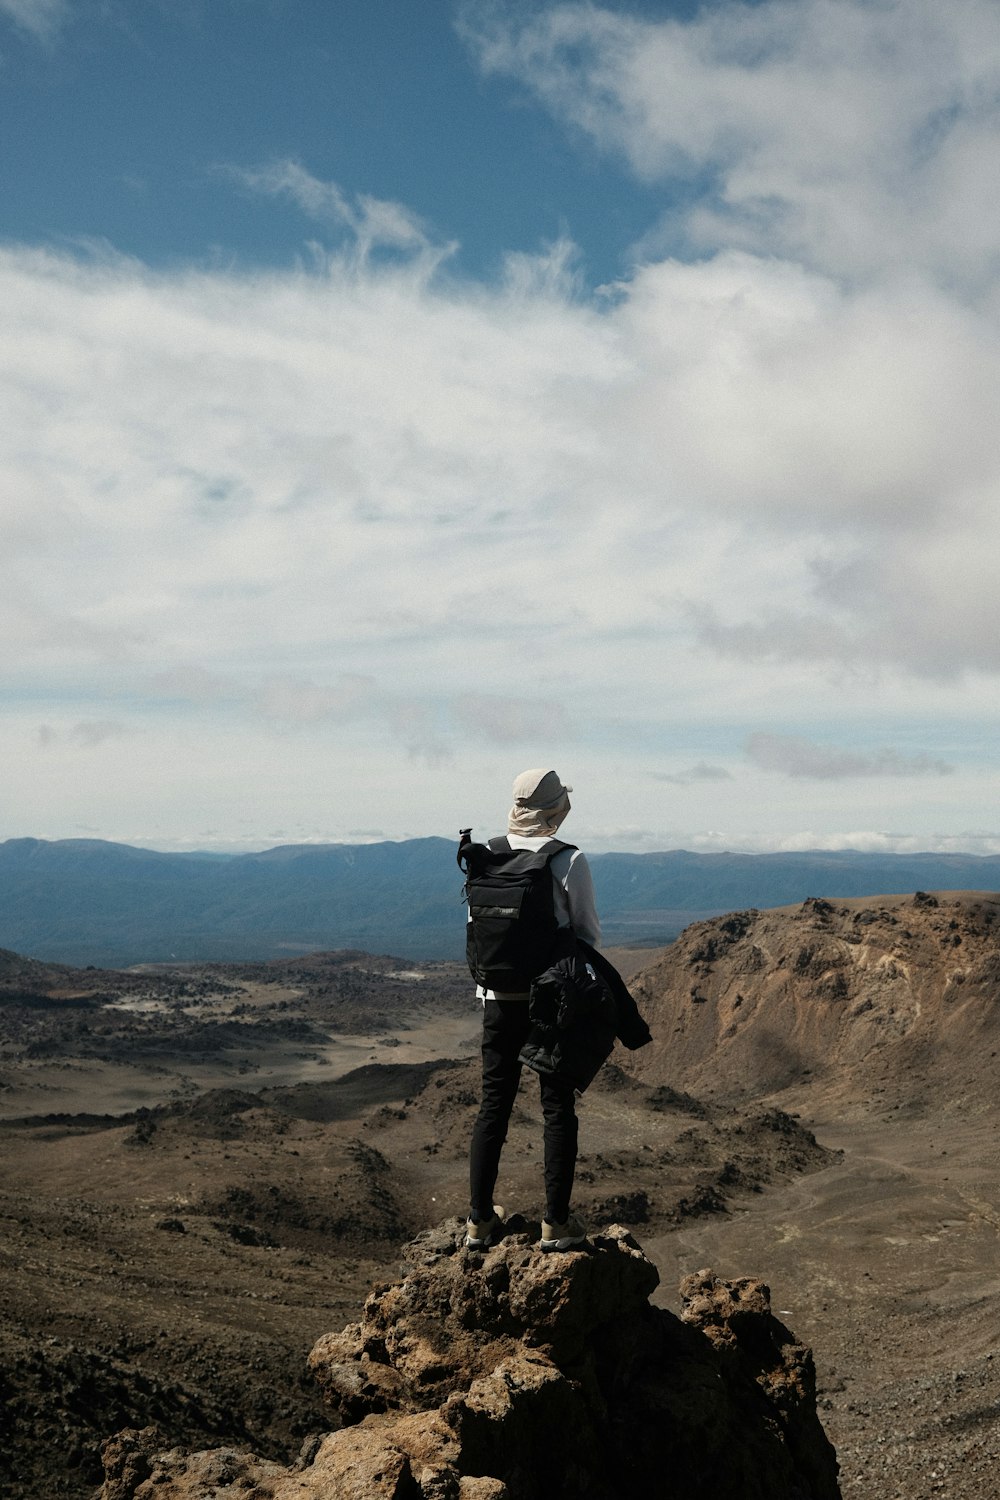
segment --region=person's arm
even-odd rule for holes
[[[601,939],[600,919],[598,915],[591,871],[585,855],[577,851],[573,856],[563,883],[568,905],[570,923],[577,935],[594,947],[599,947]]]

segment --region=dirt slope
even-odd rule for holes
[[[902,1108],[979,1109],[993,1105],[1000,1030],[1000,897],[978,893],[917,893],[912,896],[838,901],[810,900],[795,908],[743,912],[693,925],[632,986],[657,1040],[630,1063],[638,1077],[677,1080],[698,1094],[759,1097],[780,1093],[787,1108],[797,1100],[812,1113],[834,1107],[841,1113],[868,1108],[872,1100]]]

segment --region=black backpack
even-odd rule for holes
[[[466,952],[470,970],[478,985],[503,993],[528,993],[533,979],[560,958],[574,951],[573,930],[559,927],[555,913],[551,861],[560,851],[578,847],[553,838],[539,851],[513,850],[506,837],[492,838],[488,844],[472,843],[469,830],[463,830],[457,858],[466,876],[464,890],[469,909]]]

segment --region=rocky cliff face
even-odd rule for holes
[[[155,1429],[121,1433],[105,1447],[105,1483],[95,1500],[371,1500],[537,1500],[554,1495],[592,1500],[681,1493],[689,1500],[837,1500],[837,1461],[817,1419],[812,1355],[771,1313],[767,1286],[758,1281],[721,1282],[710,1270],[685,1278],[682,1316],[649,1305],[659,1274],[628,1232],[616,1226],[579,1253],[543,1255],[527,1225],[513,1221],[506,1239],[483,1256],[462,1249],[462,1228],[452,1221],[422,1235],[405,1249],[400,1279],[371,1292],[360,1322],[318,1341],[309,1362],[340,1429],[307,1443],[297,1465],[287,1469],[231,1448],[193,1455],[159,1451]]]
[[[810,1109],[866,1107],[876,1095],[901,1108],[968,1108],[971,1099],[991,1104],[995,1094],[995,1062],[1000,1046],[1000,898],[982,893],[920,893],[916,895],[833,901],[811,899],[794,908],[739,912],[691,926],[632,986],[655,1040],[626,1063],[637,1076],[681,1083],[698,1094],[756,1097],[797,1090]]]

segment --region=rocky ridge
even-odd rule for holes
[[[994,1067],[980,1065],[1000,1053],[1000,895],[918,891],[914,895],[850,900],[810,899],[793,908],[743,911],[693,925],[641,975],[633,990],[654,1034],[654,1042],[626,1064],[635,1075],[652,1080],[672,1075],[701,1096],[757,1097],[781,1095],[783,1106],[868,1108],[874,1100],[905,1109],[990,1107],[995,1093]]]
[[[318,1341],[308,1361],[339,1428],[306,1443],[297,1463],[289,1468],[229,1447],[191,1455],[162,1449],[155,1429],[121,1432],[105,1446],[105,1483],[95,1500],[431,1500],[538,1500],[551,1494],[597,1500],[661,1492],[667,1474],[674,1492],[699,1500],[837,1500],[837,1460],[817,1417],[813,1356],[771,1312],[768,1288],[759,1280],[722,1281],[707,1269],[683,1280],[681,1317],[649,1304],[659,1275],[628,1231],[615,1225],[580,1252],[548,1256],[537,1248],[537,1226],[513,1220],[508,1235],[485,1256],[466,1251],[460,1221],[448,1221],[405,1246],[399,1280],[377,1286],[365,1302],[361,1321]]]

